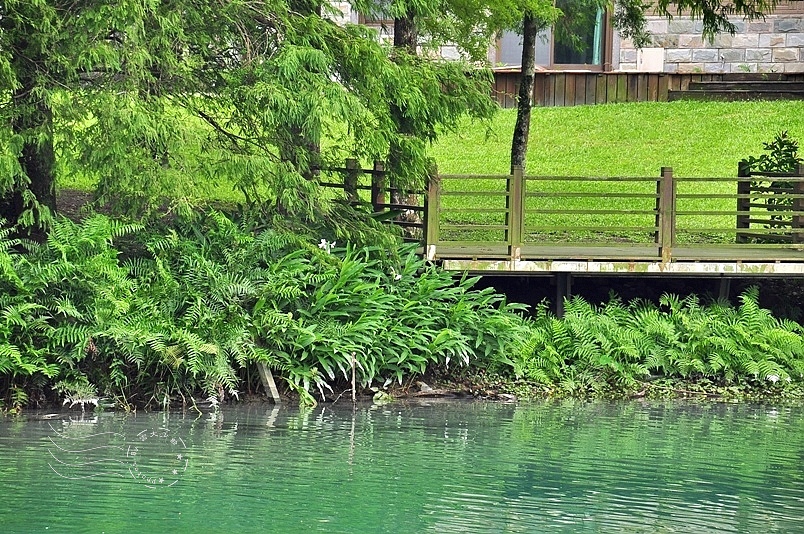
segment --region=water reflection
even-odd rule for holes
[[[791,532],[804,530],[804,411],[801,406],[761,406],[714,404],[630,402],[626,403],[550,402],[525,405],[449,401],[406,404],[321,406],[311,410],[255,404],[203,415],[187,413],[68,415],[0,420],[0,483],[7,491],[0,503],[2,532],[138,532],[143,531],[206,532],[210,531],[435,532]]]

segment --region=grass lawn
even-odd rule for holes
[[[762,153],[762,143],[770,141],[780,130],[788,130],[793,137],[804,141],[804,101],[752,102],[678,102],[668,103],[640,103],[554,108],[533,108],[526,174],[539,176],[632,177],[658,177],[662,166],[672,167],[676,177],[735,177],[739,159]],[[639,234],[647,241],[652,239],[652,234],[628,229],[653,225],[653,215],[631,213],[653,209],[653,199],[630,199],[610,194],[638,193],[649,194],[655,192],[655,182],[589,181],[528,182],[529,194],[544,193],[541,197],[530,196],[526,201],[526,232],[535,240],[566,240],[571,237],[565,231],[539,232],[538,228],[557,228],[602,227],[610,230],[573,232],[577,239],[618,240]],[[467,122],[458,132],[445,135],[432,149],[441,174],[508,174],[511,140],[516,110],[502,110],[487,130],[483,125]],[[504,232],[486,226],[503,224],[504,214],[469,210],[504,209],[504,199],[484,192],[504,190],[504,181],[466,180],[444,182],[445,189],[478,193],[474,195],[444,197],[442,207],[449,210],[442,218],[443,224],[476,225],[450,231],[446,234],[452,239],[499,240]],[[707,239],[693,234],[699,228],[734,228],[734,215],[687,215],[678,219],[676,228],[691,230],[677,235],[681,241]],[[734,199],[703,198],[678,200],[677,209],[689,211],[735,211]],[[735,194],[736,184],[727,182],[682,182],[677,183],[678,194]],[[544,213],[544,210],[593,210],[614,212],[591,215]],[[733,241],[733,235],[720,233],[709,237],[715,241]]]
[[[791,136],[804,142],[804,101],[746,102],[704,102],[679,101],[666,103],[632,103],[569,107],[533,108],[526,172],[537,175],[582,176],[658,176],[661,166],[673,167],[675,175],[685,177],[736,176],[738,160],[761,153],[763,142],[771,141],[777,132],[787,129]],[[458,132],[445,135],[430,150],[442,174],[486,174],[507,173],[509,169],[511,138],[516,117],[515,110],[501,110],[490,125],[490,136],[482,125],[467,121]]]

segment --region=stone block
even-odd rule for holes
[[[655,47],[668,48],[677,48],[679,45],[679,36],[671,34],[663,34],[659,35],[654,35],[652,39],[653,44]]]
[[[745,49],[745,60],[748,61],[763,62],[767,62],[771,61],[771,49],[767,48],[763,49]]]
[[[749,33],[769,33],[773,31],[773,23],[767,20],[763,22],[758,21],[750,22],[745,23],[745,31]]]
[[[688,18],[684,18],[678,17],[668,22],[668,33],[683,34],[701,34],[703,26],[701,21],[693,21]]]
[[[652,19],[647,21],[647,29],[650,33],[654,35],[661,34],[665,34],[669,32],[669,21],[666,19]]]
[[[789,62],[798,61],[799,57],[799,48],[774,48],[772,54],[772,60],[775,62]]]
[[[778,73],[784,71],[784,64],[772,63],[759,63],[757,67],[757,72]]]
[[[742,49],[721,49],[719,52],[721,60],[728,63],[735,63],[745,61],[746,57],[746,50]]]
[[[719,73],[728,72],[727,66],[723,63],[704,63],[704,73]]]
[[[730,72],[738,73],[753,72],[757,72],[757,64],[753,63],[735,63],[729,65]]]
[[[746,22],[738,18],[730,17],[730,22],[734,25],[735,33],[739,34],[748,32]]]
[[[624,49],[635,49],[632,39],[628,38],[621,39],[619,48]]]
[[[682,63],[691,61],[691,57],[692,51],[683,49],[676,49],[672,50],[666,50],[666,54],[665,59],[667,63]]]
[[[789,73],[804,73],[804,62],[798,62],[796,63],[789,63],[784,65],[784,72]]]
[[[678,68],[677,72],[683,74],[700,73],[704,73],[704,63],[678,63]]]
[[[626,72],[627,71],[636,71],[637,67],[636,63],[620,63],[619,68],[620,69],[617,70]]]
[[[692,51],[692,61],[695,62],[712,63],[721,61],[720,56],[719,58],[718,50],[714,49],[696,49]]]
[[[731,48],[733,45],[733,36],[729,34],[718,34],[714,39],[711,46],[718,48]]]
[[[763,34],[759,36],[759,47],[782,47],[786,46],[787,38],[787,34],[778,34],[770,33],[768,34]]]
[[[804,17],[795,17],[792,15],[787,17],[782,17],[774,19],[774,32],[780,33],[797,32],[804,32]]]
[[[619,54],[621,64],[624,63],[632,63],[636,66],[637,56],[637,51],[632,49],[633,50],[629,50],[621,49]]]
[[[670,63],[670,64],[666,63],[665,65],[664,72],[669,73],[677,73],[678,71],[678,64],[674,63]]]
[[[733,48],[757,48],[759,45],[759,34],[737,34],[733,36],[732,45]]]
[[[681,48],[689,49],[696,48],[704,48],[704,43],[703,39],[700,35],[688,34],[679,35],[678,46]]]
[[[804,48],[804,33],[791,33],[787,35],[787,43],[786,43],[788,47],[793,47]]]

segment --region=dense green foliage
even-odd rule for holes
[[[740,305],[735,307],[720,301],[704,307],[695,295],[683,299],[667,294],[660,299],[660,305],[638,300],[626,304],[615,298],[599,308],[577,297],[567,302],[563,320],[551,315],[543,305],[538,308],[532,323],[531,338],[523,355],[515,364],[517,374],[545,385],[556,392],[571,394],[636,392],[643,388],[649,379],[670,378],[689,381],[704,380],[720,385],[749,384],[782,389],[795,382],[800,385],[804,378],[804,328],[794,321],[775,319],[768,310],[759,307],[756,288],[740,295]]]
[[[797,140],[789,136],[787,131],[783,131],[776,134],[773,141],[762,143],[764,153],[759,156],[750,156],[745,162],[749,170],[755,172],[788,173],[794,173],[804,161],[798,154],[798,150],[799,146]]]
[[[176,228],[156,233],[136,225],[123,225],[98,214],[77,225],[65,219],[57,220],[46,244],[21,243],[3,234],[0,351],[0,378],[12,404],[25,404],[25,390],[42,397],[54,388],[72,400],[110,396],[122,403],[165,405],[177,399],[202,392],[221,399],[238,395],[238,389],[252,389],[253,362],[267,362],[306,403],[350,376],[353,357],[360,386],[381,385],[423,373],[432,365],[490,364],[504,359],[522,337],[523,319],[492,290],[472,291],[476,279],[453,280],[450,274],[427,265],[409,249],[397,257],[375,247],[331,248],[325,239],[320,249],[306,234],[279,227],[253,231],[215,211],[203,217],[177,223]],[[22,245],[28,250],[24,255],[13,248]],[[125,258],[116,248],[120,242],[126,252]]]
[[[457,279],[420,259],[412,249],[400,249],[398,256],[376,246],[338,246],[314,231],[276,221],[268,228],[237,221],[211,210],[204,215],[176,221],[172,227],[158,229],[119,222],[98,214],[78,224],[58,218],[46,243],[23,242],[4,231],[0,243],[0,382],[6,407],[42,402],[55,397],[86,404],[104,396],[125,407],[136,405],[163,406],[202,394],[221,401],[258,388],[254,363],[265,362],[303,402],[311,403],[349,387],[353,360],[359,387],[376,389],[433,371],[459,367],[516,375],[543,386],[545,393],[561,395],[616,395],[632,393],[657,379],[729,385],[753,385],[780,391],[801,385],[804,375],[804,330],[798,323],[776,319],[758,304],[755,290],[743,294],[738,308],[720,302],[705,306],[694,297],[663,296],[660,306],[638,301],[625,304],[616,299],[599,308],[577,298],[567,303],[565,318],[555,318],[542,303],[530,319],[492,290],[473,290],[475,279]]]
[[[303,217],[323,207],[312,179],[319,164],[344,158],[387,159],[391,145],[404,154],[398,178],[423,180],[428,165],[424,149],[441,128],[449,128],[465,114],[488,118],[494,107],[489,97],[490,77],[486,71],[469,71],[465,63],[432,61],[381,45],[372,31],[359,25],[338,26],[327,17],[333,8],[326,2],[227,0],[220,2],[177,0],[111,2],[96,0],[74,3],[59,0],[11,1],[0,3],[0,140],[0,217],[27,225],[45,225],[55,204],[55,182],[74,172],[98,184],[98,200],[122,211],[144,213],[160,206],[165,196],[175,199],[192,196],[209,183],[231,183],[254,205],[272,204]],[[405,109],[405,131],[401,131],[395,112]]]

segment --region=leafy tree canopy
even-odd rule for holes
[[[189,194],[208,183],[232,182],[253,202],[273,201],[285,210],[308,215],[323,204],[315,202],[314,170],[321,164],[348,156],[366,159],[385,158],[392,142],[404,147],[410,176],[426,168],[424,148],[442,128],[452,127],[465,112],[485,118],[494,110],[488,96],[490,78],[479,74],[467,76],[467,65],[395,56],[368,29],[357,26],[339,27],[327,18],[327,3],[277,0],[123,0],[119,1],[11,0],[0,3],[0,111],[2,216],[31,225],[40,224],[55,205],[54,186],[57,178],[73,172],[96,179],[100,199],[137,212],[157,204],[155,200],[168,193]],[[392,116],[393,109],[405,109],[408,130],[400,133]]]

